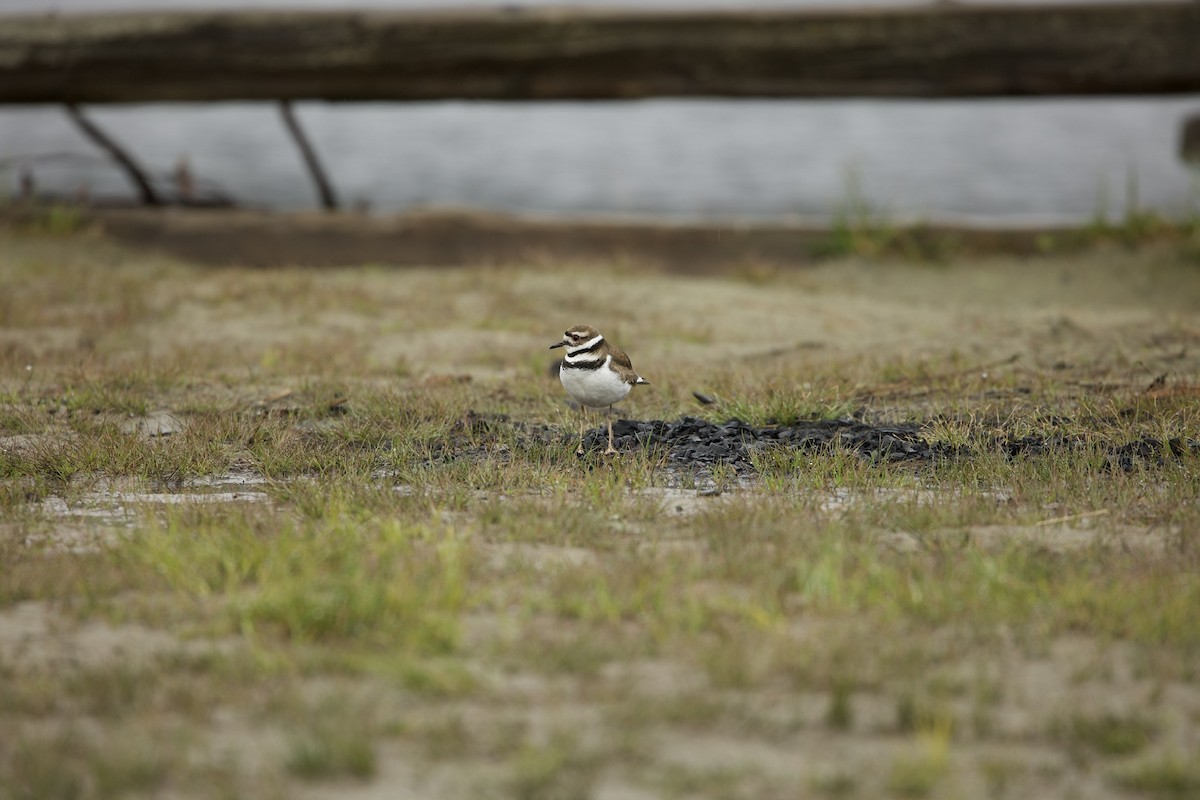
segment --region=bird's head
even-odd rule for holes
[[[566,330],[561,341],[551,345],[549,349],[554,349],[565,346],[569,351],[586,345],[593,340],[602,338],[600,332],[592,326],[580,324]]]

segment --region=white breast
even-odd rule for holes
[[[581,405],[594,408],[601,408],[609,406],[625,398],[631,389],[631,385],[622,380],[619,375],[610,369],[611,355],[606,358],[604,365],[595,370],[560,368],[560,381],[570,396]]]

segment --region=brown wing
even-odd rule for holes
[[[612,359],[611,366],[620,376],[624,381],[630,384],[634,384],[638,382],[639,378],[638,374],[633,370],[631,361],[628,355],[621,349],[615,346],[610,343],[608,349]]]

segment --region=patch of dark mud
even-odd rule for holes
[[[655,449],[664,452],[670,467],[706,471],[723,464],[743,474],[754,473],[754,455],[773,448],[815,453],[836,450],[850,452],[869,462],[927,464],[937,461],[967,459],[989,450],[999,450],[1009,458],[1036,457],[1065,451],[1092,452],[1098,447],[1081,436],[1053,433],[1020,437],[995,437],[972,447],[955,447],[927,440],[921,423],[873,424],[858,418],[800,421],[791,424],[756,426],[735,418],[722,423],[686,416],[674,421],[617,419],[613,423],[614,446],[621,452]],[[456,427],[454,440],[440,443],[435,449],[443,459],[508,451],[507,445],[497,445],[505,438],[519,449],[522,443],[556,444],[571,449],[576,437],[555,427],[511,422],[506,417],[471,414]],[[1200,453],[1200,440],[1177,438],[1161,440],[1147,437],[1132,441],[1098,446],[1108,468],[1130,471],[1140,464],[1157,465]],[[603,426],[586,431],[583,443],[587,453],[602,453],[607,445],[607,428]]]
[[[1167,439],[1144,437],[1126,443],[1102,445],[1098,448],[1106,461],[1108,467],[1128,472],[1140,465],[1164,466],[1167,462],[1200,454],[1200,440],[1178,437]],[[997,445],[1011,457],[1048,455],[1063,451],[1086,452],[1098,447],[1085,437],[1076,435],[1049,434],[998,440]]]
[[[920,426],[913,424],[875,426],[850,418],[795,423],[791,425],[757,427],[738,419],[717,423],[694,417],[684,417],[675,421],[640,421],[621,419],[613,423],[614,444],[621,452],[645,447],[665,447],[669,461],[676,465],[700,468],[728,465],[740,471],[753,471],[753,454],[766,449],[780,447],[801,451],[826,451],[838,447],[869,460],[884,461],[930,461],[938,455],[940,449],[922,439]],[[599,428],[586,432],[584,439],[584,448],[603,450],[607,444],[607,428]]]

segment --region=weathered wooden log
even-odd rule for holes
[[[0,17],[0,103],[198,101],[316,99],[336,101],[470,99],[503,100],[614,99],[660,96],[789,97],[957,97],[1200,92],[1200,2],[1127,2],[1122,4],[988,7],[943,4],[902,9],[814,11],[594,11],[537,8],[412,12],[231,12]]]

